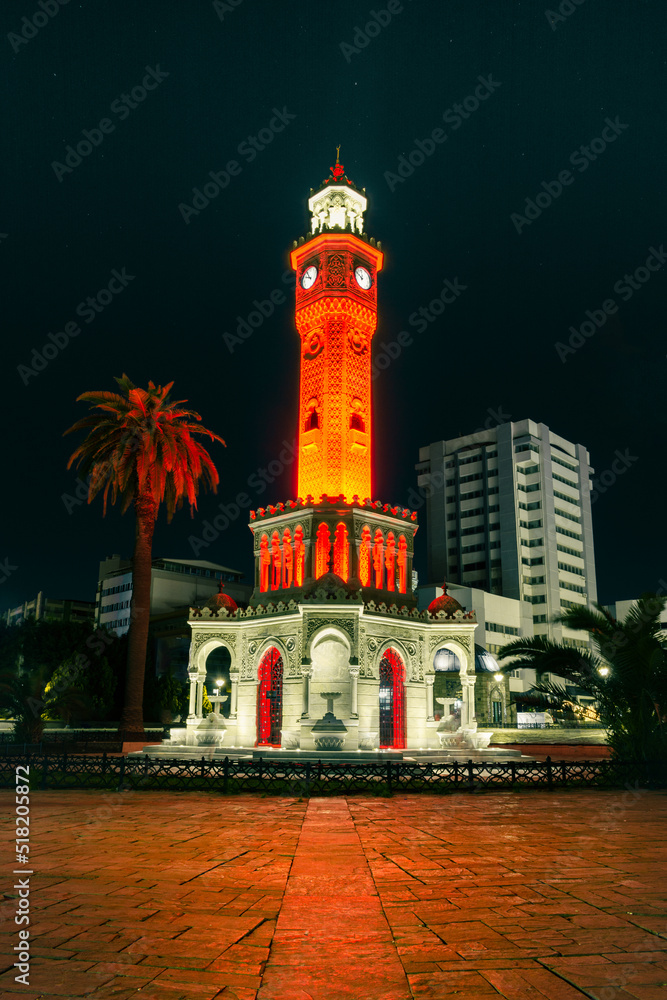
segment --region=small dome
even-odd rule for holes
[[[220,580],[218,593],[213,596],[206,602],[205,606],[213,611],[218,611],[224,608],[231,615],[238,609],[238,605],[231,596],[223,592],[224,584]]]
[[[500,671],[499,665],[493,656],[481,645],[475,643],[475,673],[484,673],[486,672],[495,673]]]
[[[435,654],[433,662],[435,672],[453,672],[460,673],[461,665],[459,658],[455,652],[447,648],[440,648]]]
[[[437,597],[429,604],[428,609],[429,614],[434,616],[439,612],[443,610],[448,617],[453,616],[455,612],[464,610],[460,603],[454,598],[447,594],[446,586],[446,582],[443,582],[443,594],[439,597]]]

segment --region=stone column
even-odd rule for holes
[[[475,675],[461,675],[462,691],[461,729],[467,729],[476,728],[474,698],[474,687],[476,680]]]
[[[302,680],[302,709],[301,718],[306,719],[310,718],[309,713],[309,682],[312,675],[312,666],[309,664],[303,664],[301,668]]]
[[[239,673],[235,671],[230,672],[231,688],[230,719],[236,719],[238,712],[238,691]]]
[[[426,674],[425,677],[426,686],[427,716],[427,721],[434,721],[434,686],[435,674]]]
[[[197,676],[197,682],[196,714],[198,718],[203,718],[203,691],[206,674]]]
[[[349,670],[351,681],[351,686],[350,717],[356,719],[358,718],[358,681],[360,670],[359,664],[351,664]]]
[[[189,672],[188,674],[190,687],[189,696],[189,712],[188,719],[191,721],[195,719],[197,690],[197,674]]]

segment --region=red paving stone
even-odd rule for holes
[[[1,937],[0,1000],[61,1000],[71,998],[166,1000],[409,1000],[415,998],[546,1000],[667,1000],[667,794],[659,792],[534,792],[317,799],[307,802],[259,796],[218,797],[201,794],[54,792],[32,793],[31,960],[30,986],[15,983],[12,950],[15,943],[11,796],[1,791],[3,891]]]

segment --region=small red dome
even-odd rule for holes
[[[443,594],[432,601],[428,607],[428,612],[433,616],[443,610],[448,617],[453,616],[455,612],[464,610],[460,603],[454,598],[447,594],[446,586],[446,582],[443,582]]]
[[[218,610],[223,609],[227,610],[229,614],[233,614],[238,609],[238,605],[231,596],[223,592],[224,584],[220,580],[218,593],[208,600],[205,606],[212,610]]]

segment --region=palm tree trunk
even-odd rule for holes
[[[144,494],[135,500],[136,524],[135,544],[133,556],[133,583],[128,641],[125,699],[120,727],[124,741],[144,737],[143,714],[143,690],[149,629],[152,561],[152,543],[157,509],[151,494]]]

